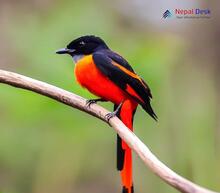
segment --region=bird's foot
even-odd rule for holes
[[[115,111],[111,112],[106,114],[105,117],[107,119],[108,123],[110,119],[116,116],[117,116],[118,112],[119,112],[121,107],[123,103],[124,102],[121,102]]]
[[[101,99],[90,99],[86,101],[86,106],[88,109],[91,105],[101,101],[103,102],[107,101],[106,100],[99,98]]]

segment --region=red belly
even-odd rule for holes
[[[93,61],[92,55],[88,55],[83,58],[76,63],[75,70],[75,75],[80,85],[86,88],[92,93],[97,96],[112,102],[116,104],[119,104],[126,99],[130,99],[132,100],[126,93],[105,76],[104,76],[96,66]]]

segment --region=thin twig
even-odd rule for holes
[[[167,183],[178,190],[184,193],[215,193],[212,191],[204,188],[200,186],[195,184],[179,175],[174,172],[160,161],[138,137],[133,133],[116,117],[113,118],[108,122],[105,115],[110,112],[100,106],[96,104],[93,105],[89,108],[87,108],[86,103],[86,99],[67,91],[51,85],[16,73],[0,70],[0,83],[4,83],[16,87],[21,88],[32,91],[56,100],[60,102],[90,114],[110,124],[119,135],[137,154],[148,167],[158,176]]]

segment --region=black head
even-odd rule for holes
[[[108,49],[108,48],[104,41],[100,38],[92,35],[87,35],[89,36],[83,36],[76,39],[69,43],[66,48],[61,49],[56,52],[58,54],[69,54],[73,56],[76,55],[86,55],[91,54],[96,51],[100,49]]]

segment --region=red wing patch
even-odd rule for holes
[[[144,103],[143,99],[141,99],[141,98],[131,86],[127,84],[126,91],[132,96],[136,98],[143,103]]]

